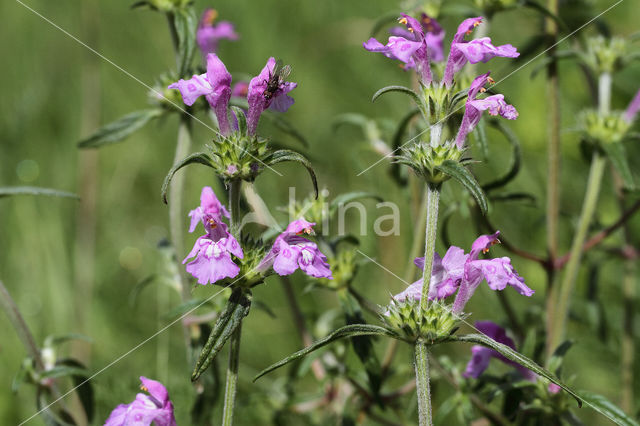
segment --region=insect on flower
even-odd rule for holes
[[[278,60],[272,72],[269,73],[269,78],[266,80],[264,80],[264,84],[266,84],[266,88],[263,93],[263,95],[266,100],[270,100],[275,94],[283,83],[284,83],[286,78],[290,75],[291,71],[291,66],[289,65],[283,66],[282,60]]]

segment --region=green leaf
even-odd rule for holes
[[[302,144],[304,147],[308,147],[309,144],[305,137],[288,121],[275,114],[265,114],[264,116],[273,123],[276,128],[292,137]]]
[[[309,174],[312,181],[315,193],[316,200],[318,196],[318,191],[317,178],[314,170],[309,160],[301,154],[291,150],[283,149],[272,152],[265,160],[265,164],[272,166],[279,163],[283,162],[292,161],[297,162],[303,165],[307,170]]]
[[[163,202],[167,205],[167,193],[170,182],[173,177],[177,171],[186,166],[190,164],[194,164],[199,163],[213,168],[213,162],[211,158],[208,154],[202,152],[198,152],[190,155],[185,158],[173,166],[170,170],[165,179],[163,184],[161,193]]]
[[[617,143],[601,144],[603,149],[615,168],[622,178],[625,189],[632,190],[636,188],[635,182],[629,166],[628,159],[624,145],[620,142],[615,142]]]
[[[265,369],[253,378],[254,382],[261,377],[278,368],[305,356],[326,345],[342,338],[349,338],[358,336],[377,335],[399,338],[399,336],[387,329],[379,326],[364,324],[355,324],[345,326],[335,331],[323,338],[315,342],[311,345],[289,356]]]
[[[367,126],[369,119],[365,116],[361,114],[355,113],[344,113],[337,116],[333,119],[332,128],[333,131],[336,132],[340,126],[350,124],[354,126],[359,127],[364,130]]]
[[[567,26],[561,18],[553,13],[548,9],[540,4],[532,0],[526,0],[523,2],[523,6],[528,7],[539,12],[542,15],[550,18],[554,20],[558,24],[561,29],[566,30],[569,28]]]
[[[462,184],[471,194],[477,202],[483,214],[486,214],[488,209],[488,204],[484,193],[481,187],[470,172],[458,162],[450,160],[445,160],[442,164],[436,167],[437,170],[453,178]]]
[[[173,22],[178,42],[178,55],[177,62],[179,74],[182,78],[187,74],[195,52],[196,41],[197,19],[194,10],[191,8],[182,8],[175,11],[172,15]]]
[[[205,303],[207,299],[192,299],[179,305],[172,309],[168,312],[162,315],[162,319],[168,321],[173,321],[179,318],[189,312],[199,307],[204,306],[211,303]]]
[[[47,426],[76,426],[76,424],[72,417],[63,409],[59,409],[58,413],[52,410],[54,404],[49,402],[50,390],[46,387],[38,384],[36,394],[36,404],[39,414],[41,415],[44,422]]]
[[[478,142],[480,146],[482,154],[482,160],[485,161],[489,158],[489,153],[488,142],[486,132],[486,125],[484,120],[480,120],[473,132],[473,134]]]
[[[369,198],[377,201],[378,202],[383,202],[383,199],[379,196],[375,194],[367,192],[362,191],[360,192],[353,192],[341,194],[333,199],[330,204],[329,211],[330,216],[333,215],[340,205],[343,205],[356,200]]]
[[[563,361],[566,354],[573,345],[573,341],[569,340],[566,340],[559,345],[555,350],[549,360],[547,365],[548,369],[558,375],[560,372]]]
[[[401,12],[397,11],[393,11],[386,14],[378,18],[375,22],[371,31],[371,37],[375,37],[377,33],[383,29],[387,25],[392,24],[396,24]]]
[[[82,405],[88,420],[90,424],[95,414],[94,394],[93,388],[87,374],[72,374],[72,379],[75,390]],[[86,373],[86,367],[77,360],[69,358],[60,359],[57,364],[61,366],[67,366],[80,371],[84,370]]]
[[[235,115],[237,119],[238,123],[238,131],[243,135],[247,133],[247,124],[246,119],[245,110],[237,106],[231,106],[231,108]]]
[[[98,148],[102,146],[123,141],[128,136],[148,123],[152,119],[160,116],[164,113],[162,109],[149,109],[131,113],[111,123],[106,125],[98,130],[92,135],[78,143],[78,148]]]
[[[375,102],[378,98],[384,94],[392,92],[398,92],[403,93],[410,96],[421,110],[424,109],[422,100],[420,98],[417,93],[410,89],[404,86],[388,86],[379,90],[374,94],[372,98],[372,102]]]
[[[410,123],[414,116],[421,112],[419,108],[414,108],[402,118],[393,136],[392,143],[392,153],[396,152],[406,143],[404,136]],[[407,177],[402,175],[402,168],[400,167],[400,163],[394,161],[391,165],[391,174],[395,181],[401,186],[405,186],[407,183]]]
[[[18,187],[0,187],[0,198],[11,196],[20,195],[47,196],[57,197],[72,198],[79,200],[80,199],[78,195],[69,192],[56,190],[55,189],[45,188],[26,186],[22,186]]]
[[[54,347],[66,342],[74,340],[82,340],[89,343],[93,343],[93,339],[91,337],[87,336],[77,333],[69,333],[61,335],[56,335],[48,336],[45,340],[43,346],[46,347]]]
[[[521,145],[516,135],[509,127],[504,125],[501,121],[493,120],[489,123],[498,129],[506,138],[512,147],[512,158],[510,167],[506,174],[493,181],[486,184],[482,185],[482,189],[487,192],[493,189],[503,187],[515,178],[519,172],[521,165]]]
[[[200,354],[192,375],[191,380],[196,381],[200,376],[211,364],[226,342],[241,323],[241,322],[249,313],[251,305],[251,293],[236,287],[231,295],[225,308],[218,318],[210,335]]]
[[[540,366],[532,360],[514,350],[508,346],[497,342],[491,338],[483,334],[467,334],[469,335],[451,336],[449,340],[477,344],[491,348],[506,358],[527,368],[539,375],[556,384],[576,399],[580,408],[582,405],[582,401],[579,395],[559,380],[554,374]]]
[[[580,391],[578,394],[588,406],[606,417],[618,425],[623,426],[638,426],[639,424],[633,418],[629,416],[603,396],[593,393],[585,391]]]

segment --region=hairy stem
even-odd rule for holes
[[[432,413],[430,387],[430,381],[428,351],[427,345],[420,339],[416,342],[415,349],[415,362],[416,384],[416,389],[418,402],[419,422],[420,426],[432,426]]]
[[[185,174],[176,174],[171,182],[169,189],[169,198],[170,202],[169,207],[170,233],[172,242],[176,255],[179,259],[184,253],[184,249],[183,245],[184,235],[183,230],[185,223],[182,209],[185,178]],[[182,116],[179,125],[174,161],[174,165],[188,155],[191,147],[191,129],[189,117]],[[191,298],[190,289],[184,272],[181,267],[180,275],[181,291],[183,303],[187,301]]]
[[[37,369],[40,371],[44,369],[44,365],[41,356],[40,351],[25,321],[18,308],[2,281],[0,281],[0,305],[7,316],[28,354],[34,361]]]
[[[555,310],[556,292],[554,288],[555,272],[553,267],[558,250],[558,231],[560,196],[561,123],[560,108],[560,92],[557,62],[552,60],[547,69],[547,85],[548,113],[547,117],[548,127],[547,159],[548,169],[546,215],[546,233],[548,260],[546,264],[547,282],[546,302],[547,310],[547,349],[551,348],[549,339],[555,320],[556,314]],[[551,18],[547,18],[545,22],[547,33],[551,36],[549,41],[550,47],[547,53],[551,59],[555,53],[555,44],[558,37],[558,24]],[[559,11],[559,0],[547,0],[547,9],[556,16]]]
[[[231,426],[233,423],[233,417],[235,405],[238,377],[240,347],[241,333],[242,324],[240,324],[234,332],[230,339],[230,349],[227,372],[224,401],[222,425],[225,426]]]
[[[424,265],[422,278],[423,284],[420,305],[421,309],[426,309],[428,302],[428,295],[432,272],[433,260],[435,251],[439,201],[440,190],[440,186],[427,184],[427,196],[426,198],[427,212],[425,235]]]
[[[575,236],[573,240],[568,263],[558,292],[559,296],[555,311],[556,313],[555,322],[549,330],[551,333],[549,341],[550,345],[547,347],[548,355],[561,343],[566,331],[566,325],[569,313],[570,298],[572,296],[583,252],[583,245],[585,241],[590,224],[594,215],[600,190],[601,183],[606,163],[606,158],[601,154],[596,152],[593,156],[584,200]]]
[[[240,228],[240,193],[242,184],[242,180],[235,179],[229,183],[229,208],[231,216],[231,233],[238,238],[239,238],[238,232]]]
[[[609,114],[610,110],[611,96],[611,87],[612,81],[611,74],[607,72],[603,72],[599,77],[598,92],[599,93],[598,100],[598,107],[599,113],[603,116]]]

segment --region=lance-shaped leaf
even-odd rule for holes
[[[303,357],[316,350],[337,340],[344,338],[349,338],[358,336],[377,335],[390,337],[398,339],[401,337],[390,330],[383,327],[366,324],[355,324],[345,326],[331,333],[325,337],[315,342],[309,346],[289,356],[265,369],[253,378],[254,381],[274,370],[287,364]]]
[[[486,214],[488,209],[488,205],[486,197],[481,187],[468,169],[456,161],[449,160],[445,160],[442,164],[436,167],[437,170],[458,181],[468,190],[475,199],[483,214]]]
[[[301,154],[291,150],[284,149],[271,152],[264,160],[265,164],[271,166],[283,162],[292,161],[300,163],[307,169],[313,184],[316,200],[318,196],[318,188],[316,174],[309,160]]]
[[[175,31],[175,36],[177,40],[177,47],[178,51],[177,60],[179,74],[182,78],[187,74],[194,55],[196,43],[196,37],[197,21],[193,7],[179,9],[171,14],[171,17]]]
[[[264,114],[265,118],[273,123],[276,128],[300,142],[304,147],[308,147],[309,143],[299,130],[294,127],[290,122],[282,118],[276,114]]]
[[[356,336],[351,341],[355,352],[365,369],[368,379],[370,389],[375,398],[379,395],[380,388],[382,384],[382,368],[373,346],[374,337],[369,335],[364,336]],[[357,299],[345,289],[343,289],[337,293],[344,312],[347,325],[358,324],[363,324],[365,321],[360,305]]]
[[[504,186],[516,177],[519,172],[521,164],[521,146],[519,140],[511,129],[500,121],[496,120],[492,120],[490,124],[498,129],[506,138],[512,147],[512,157],[511,164],[508,171],[501,177],[489,183],[482,185],[482,189],[487,192],[493,189],[499,188]]]
[[[106,125],[98,130],[92,135],[78,143],[78,148],[97,148],[106,145],[123,141],[128,136],[148,123],[152,119],[159,117],[163,114],[163,109],[149,109],[131,113],[111,123]]]
[[[622,426],[639,426],[638,422],[631,417],[624,413],[625,412],[604,397],[600,395],[585,391],[581,391],[577,393],[583,401],[591,408],[603,415],[616,424]]]
[[[633,176],[630,169],[626,152],[624,145],[620,141],[615,143],[605,143],[601,144],[603,149],[613,165],[622,178],[625,189],[632,190],[636,187]]]
[[[405,94],[410,96],[414,101],[421,111],[425,111],[426,109],[424,104],[422,100],[415,91],[411,90],[411,89],[404,86],[397,86],[388,86],[381,89],[376,92],[372,97],[372,102],[375,102],[378,98],[384,94],[392,92],[397,92]]]
[[[212,168],[214,167],[213,162],[211,158],[208,154],[202,152],[198,152],[190,155],[174,165],[170,170],[165,179],[163,184],[161,193],[163,202],[167,205],[167,193],[169,185],[173,177],[177,171],[186,166],[190,164],[202,164]]]
[[[398,18],[400,17],[401,13],[400,11],[393,11],[379,17],[374,23],[373,27],[371,31],[371,37],[375,37],[377,33],[383,29],[386,25],[397,23]]]
[[[448,340],[455,341],[478,344],[492,349],[502,355],[506,358],[523,366],[529,369],[540,376],[545,378],[560,387],[576,399],[580,408],[582,405],[582,400],[578,394],[563,383],[552,373],[539,365],[532,360],[516,351],[508,346],[497,342],[491,338],[483,334],[467,334],[469,335],[451,336]]]
[[[414,117],[420,112],[420,108],[415,108],[405,115],[398,125],[392,139],[392,153],[397,152],[401,147],[407,143],[404,137],[408,127]],[[392,162],[391,167],[391,174],[394,179],[401,186],[405,186],[407,183],[407,177],[402,175],[402,169],[399,162]]]
[[[249,313],[251,305],[251,293],[245,290],[237,288],[233,292],[224,310],[218,318],[213,328],[209,337],[200,354],[192,375],[191,380],[196,381],[200,376],[211,364],[226,342]]]
[[[336,197],[331,201],[329,209],[330,215],[331,216],[335,213],[339,206],[344,205],[353,201],[357,200],[370,198],[379,202],[383,202],[383,199],[379,196],[375,194],[367,192],[362,191],[360,192],[353,192],[341,194]]]
[[[44,188],[27,186],[22,186],[18,187],[0,187],[0,198],[11,196],[22,195],[45,196],[59,197],[68,198],[73,198],[79,200],[80,198],[79,196],[73,193],[48,188]]]

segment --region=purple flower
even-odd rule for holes
[[[208,187],[203,187],[200,198],[201,202],[200,206],[190,212],[191,221],[189,231],[190,232],[194,231],[198,223],[202,221],[204,225],[205,216],[213,218],[216,222],[220,222],[223,216],[230,218],[230,214],[217,198],[212,188],[207,186]]]
[[[634,120],[637,114],[640,109],[640,89],[631,102],[623,115],[624,120],[630,123]]]
[[[192,250],[183,261],[183,265],[191,258],[196,258],[186,265],[186,271],[198,279],[198,283],[205,285],[226,278],[232,278],[238,275],[240,268],[232,259],[231,254],[241,259],[243,258],[243,251],[240,245],[233,235],[228,232],[227,225],[218,221],[211,215],[205,215],[204,221],[207,234],[198,238]]]
[[[485,62],[494,57],[507,57],[514,58],[520,56],[516,48],[509,44],[496,47],[492,45],[490,38],[485,37],[480,39],[469,41],[464,40],[465,35],[470,35],[474,28],[481,24],[483,17],[465,19],[459,26],[456,33],[453,38],[442,81],[443,84],[449,87],[453,84],[455,74],[468,62],[472,64],[480,62]]]
[[[196,41],[204,57],[211,53],[216,53],[218,49],[218,43],[220,39],[237,40],[239,35],[235,32],[233,24],[227,21],[222,21],[215,25],[214,22],[218,15],[216,10],[209,8],[204,11],[198,26],[196,34]]]
[[[270,251],[261,262],[257,269],[264,271],[271,267],[277,273],[282,276],[291,274],[299,268],[308,275],[317,278],[322,278],[333,279],[329,264],[325,255],[321,253],[316,244],[300,235],[305,234],[313,234],[312,227],[316,225],[301,218],[290,223],[284,232],[277,237]]]
[[[515,120],[518,116],[518,112],[512,105],[508,104],[504,101],[504,96],[500,94],[489,96],[483,99],[476,99],[477,95],[486,91],[483,86],[488,83],[493,83],[493,81],[489,76],[490,73],[486,73],[475,78],[469,89],[468,98],[465,105],[465,110],[459,130],[455,140],[457,148],[462,150],[467,136],[476,126],[482,117],[482,112],[486,110],[492,115],[499,115],[510,120]]]
[[[223,63],[214,52],[207,55],[207,73],[200,75],[195,75],[189,80],[181,80],[168,86],[169,89],[176,89],[180,90],[184,103],[189,106],[193,105],[199,96],[204,96],[216,114],[220,131],[223,135],[227,135],[231,133],[231,127],[229,122],[227,109],[231,93],[231,85],[232,77]]]
[[[491,245],[498,243],[499,231],[492,235],[483,235],[474,241],[470,253],[466,254],[461,248],[454,246],[450,247],[442,260],[436,253],[434,257],[432,275],[429,290],[429,300],[443,299],[452,295],[457,292],[452,311],[456,314],[462,313],[464,307],[482,281],[486,280],[491,290],[503,290],[508,286],[512,286],[521,294],[527,296],[533,295],[534,291],[525,285],[523,280],[514,270],[508,257],[483,260],[478,258],[481,253],[487,253]],[[417,300],[421,299],[422,285],[422,278],[412,284],[404,291],[394,296],[396,300],[403,301],[409,298]],[[416,258],[415,263],[421,270],[424,265],[424,258]]]
[[[406,26],[406,30],[401,28],[393,29],[386,45],[382,44],[374,38],[370,38],[367,42],[363,43],[363,47],[369,51],[382,53],[389,58],[399,60],[405,63],[405,69],[416,68],[424,85],[429,85],[432,80],[432,74],[430,66],[430,60],[438,61],[443,59],[442,41],[444,37],[444,31],[437,21],[423,14],[421,21],[405,14],[401,14],[400,23]]]
[[[491,358],[496,358],[505,363],[513,366],[518,369],[524,378],[529,381],[535,381],[536,377],[535,373],[521,365],[506,358],[494,350],[483,346],[475,345],[471,348],[472,357],[469,361],[463,374],[464,377],[469,377],[478,378],[488,367]],[[505,345],[515,350],[516,348],[513,340],[506,335],[505,329],[490,321],[479,321],[475,323],[476,329],[497,342]]]
[[[153,421],[156,426],[176,426],[173,406],[169,398],[166,388],[159,382],[144,377],[140,377],[142,384],[141,389],[149,394],[138,393],[134,401],[129,404],[122,404],[115,408],[105,423],[105,426],[149,426]]]
[[[256,131],[259,119],[263,111],[270,108],[279,112],[286,112],[293,104],[295,100],[286,94],[297,87],[297,83],[283,81],[286,75],[282,75],[280,69],[275,72],[276,62],[275,58],[270,57],[259,75],[253,78],[249,83],[247,96],[249,108],[247,119],[248,133],[253,136]]]

